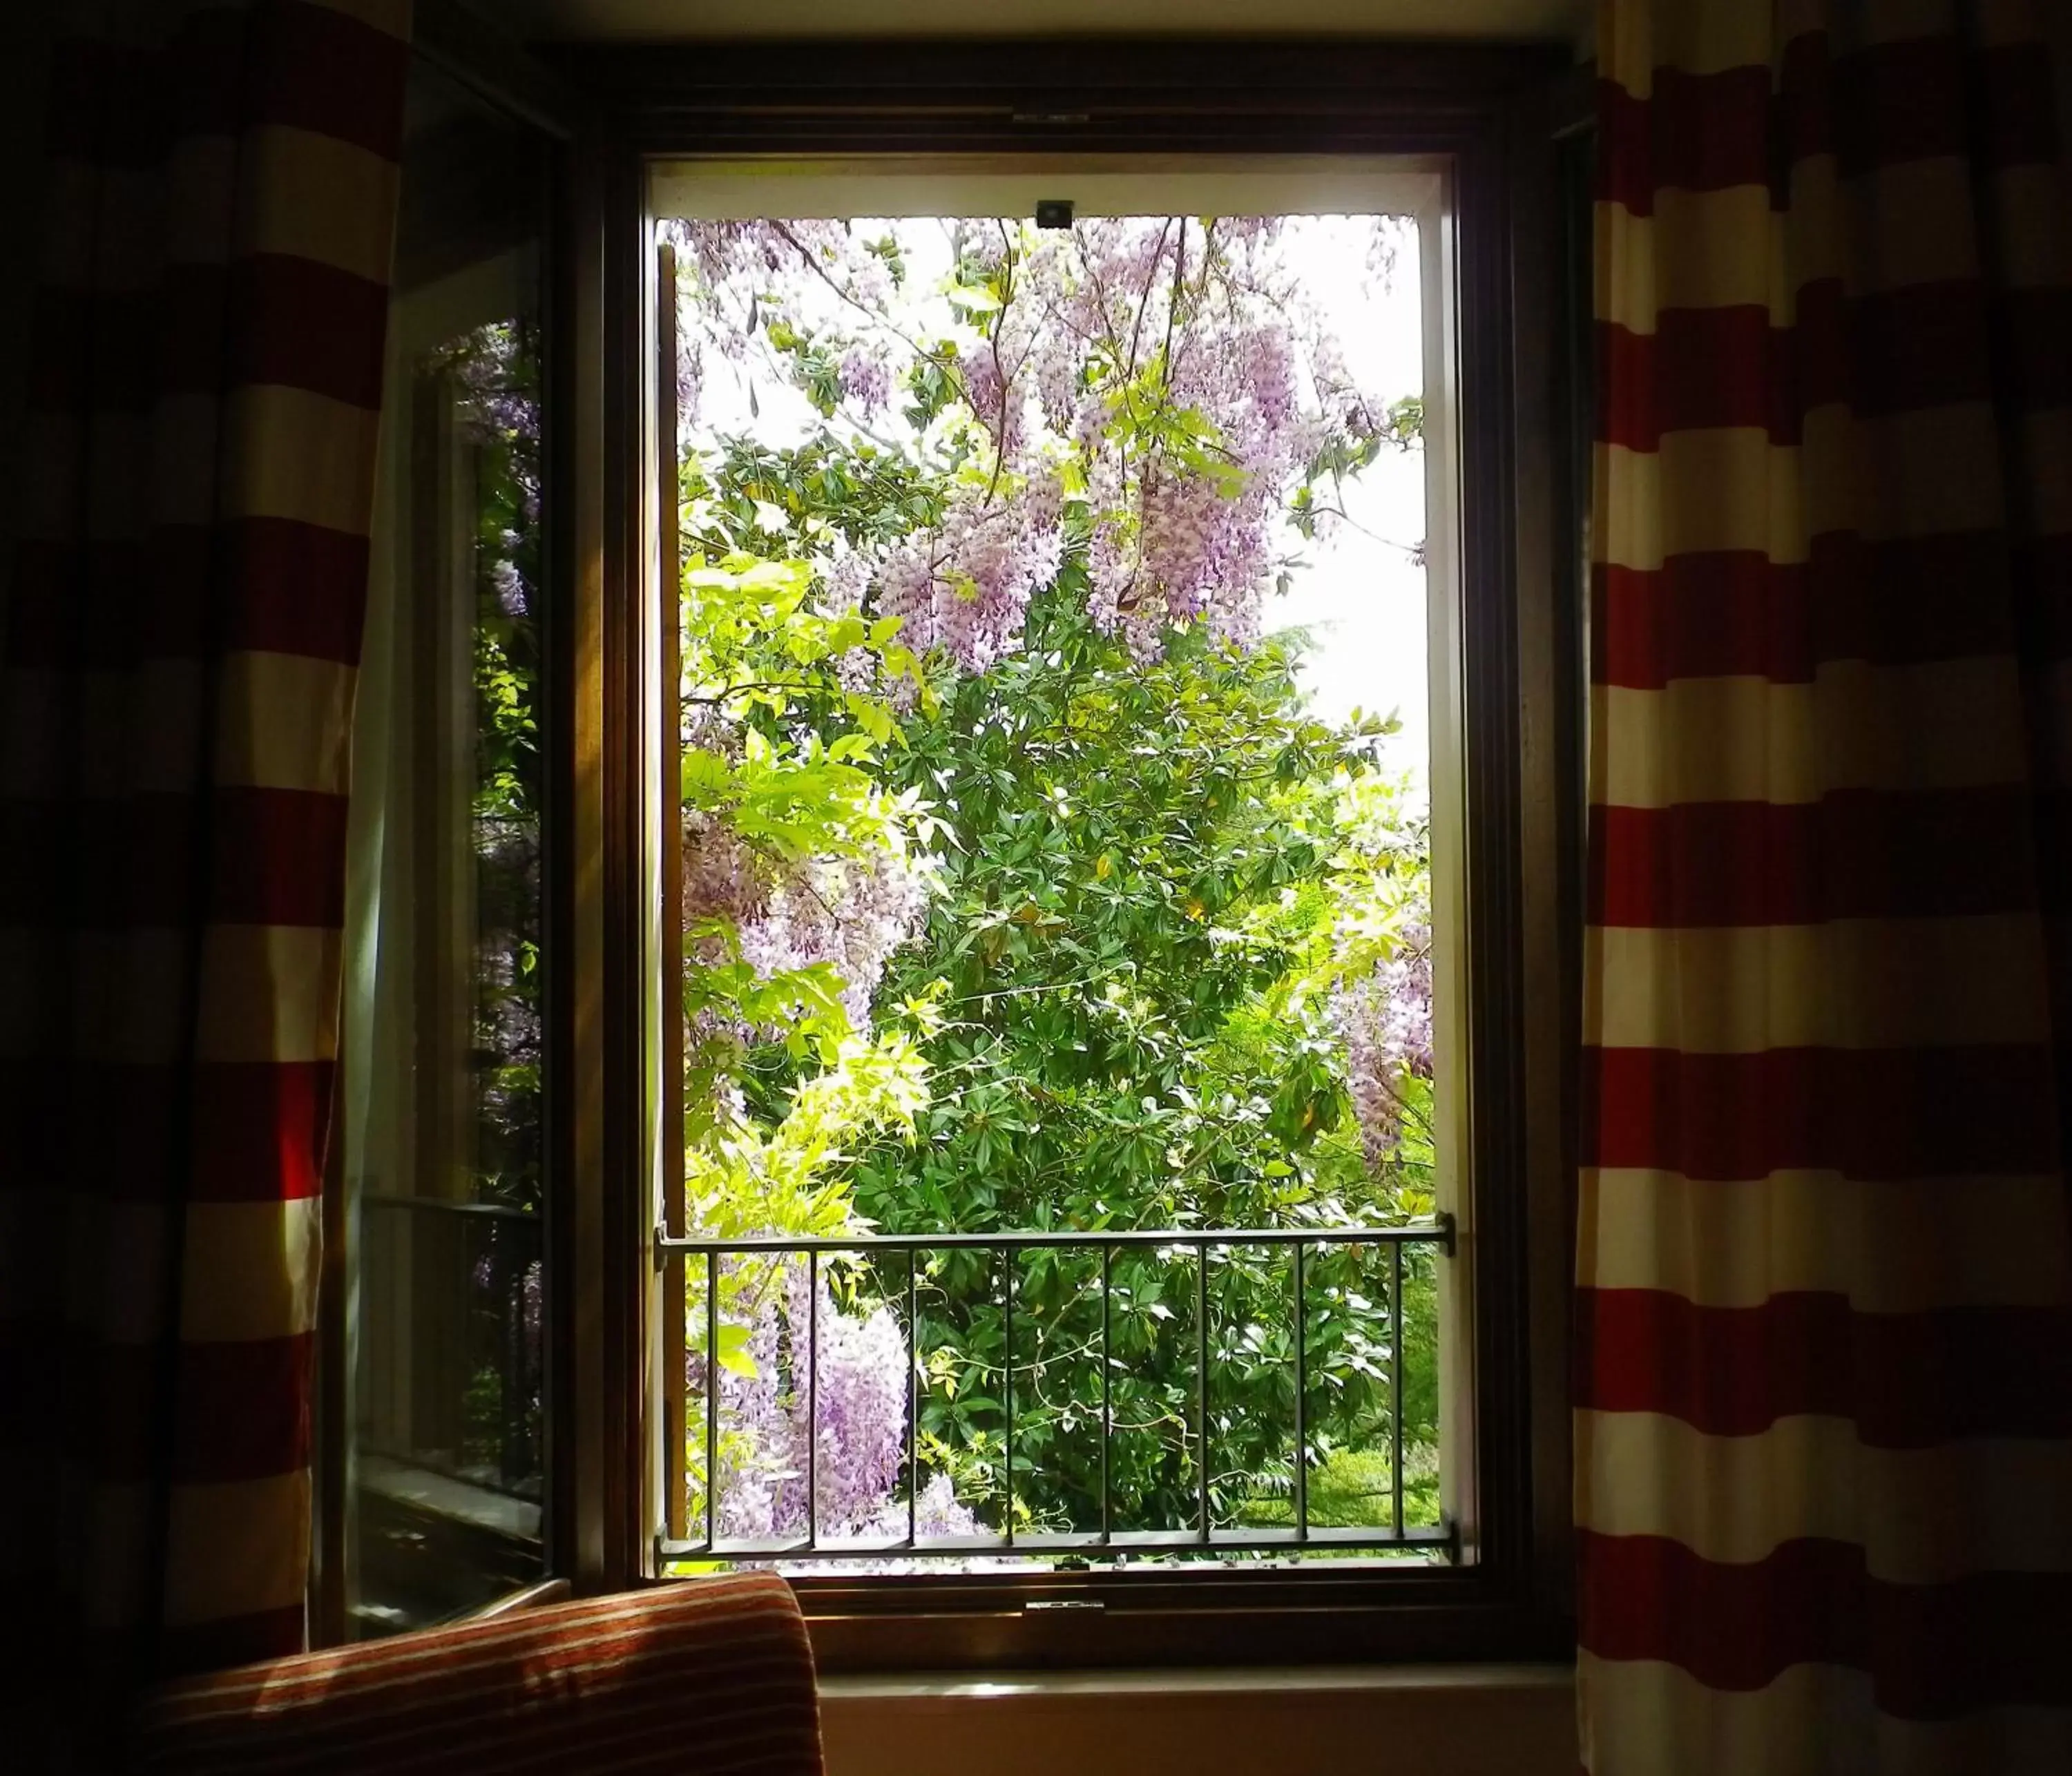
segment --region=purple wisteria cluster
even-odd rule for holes
[[[1071,546],[1085,549],[1090,615],[1147,662],[1157,657],[1170,630],[1200,624],[1240,646],[1257,639],[1264,598],[1280,567],[1289,500],[1329,446],[1371,434],[1382,406],[1349,387],[1340,353],[1311,314],[1281,250],[1281,218],[1149,218],[1091,220],[1066,233],[1037,233],[989,223],[948,223],[958,272],[948,294],[960,337],[935,338],[899,303],[883,254],[837,223],[737,222],[682,225],[717,338],[738,356],[754,316],[781,311],[791,333],[813,331],[836,353],[845,413],[865,428],[891,405],[894,384],[919,377],[948,382],[948,405],[901,446],[944,470],[947,492],[940,519],[856,557],[862,609],[902,618],[905,646],[976,672],[1018,649],[1030,598],[1054,579]]]
[[[1067,323],[1049,347],[1071,355],[1073,342],[1088,334],[1134,364],[1157,338],[1161,373],[1114,391],[1083,372],[1070,434],[1084,461],[1093,529],[1089,553],[1089,610],[1099,623],[1123,631],[1138,659],[1155,658],[1166,629],[1205,623],[1218,636],[1244,645],[1256,641],[1287,502],[1305,464],[1330,434],[1332,420],[1304,405],[1298,331],[1289,314],[1297,297],[1272,272],[1272,225],[1205,227],[1179,219],[1096,223],[1078,231],[1084,275],[1072,282],[1061,311]],[[1042,368],[1038,380],[1053,388],[1074,380],[1067,368]]]
[[[1418,905],[1398,931],[1393,951],[1371,970],[1342,984],[1332,996],[1333,1019],[1346,1049],[1350,1086],[1366,1157],[1377,1170],[1393,1161],[1403,1137],[1404,1081],[1412,1076],[1431,1079],[1433,1067],[1431,939],[1429,909]]]
[[[740,926],[741,953],[763,979],[822,962],[831,964],[843,982],[842,1001],[853,1028],[868,1028],[873,1000],[891,954],[914,937],[926,915],[929,900],[927,878],[911,855],[880,849],[863,859],[813,860],[773,888],[762,911]]]
[[[453,417],[467,441],[498,451],[511,483],[516,523],[527,532],[536,526],[540,518],[541,414],[537,383],[537,343],[528,323],[512,321],[491,323],[471,330],[432,355],[430,364],[451,377],[456,395]],[[521,543],[518,532],[506,528],[485,564],[494,575],[500,567],[512,575],[508,581],[498,575],[498,589],[507,615],[520,615],[531,607],[530,587],[520,587],[511,558]]]
[[[890,1308],[852,1314],[838,1305],[824,1274],[812,1282],[804,1260],[737,1260],[730,1277],[746,1309],[744,1354],[753,1375],[720,1371],[719,1421],[722,1432],[716,1516],[722,1536],[764,1540],[801,1534],[808,1527],[808,1474],[812,1475],[814,1525],[822,1542],[905,1535],[908,1507],[901,1493],[907,1421],[907,1359],[905,1334]],[[915,1501],[915,1527],[922,1536],[966,1535],[977,1528],[971,1511],[957,1502],[947,1475],[929,1477]],[[688,1374],[689,1396],[701,1403],[706,1383],[703,1357],[693,1352]],[[804,1370],[810,1322],[816,1359],[812,1388]]]
[[[721,818],[696,811],[686,816],[682,857],[682,912],[693,960],[716,961],[729,947],[715,927],[730,927],[740,956],[763,980],[819,964],[830,965],[843,982],[842,1001],[851,1026],[860,1031],[869,1027],[872,1001],[891,955],[915,935],[926,916],[929,901],[928,876],[919,856],[883,846],[859,857],[813,858],[783,865],[754,849]]]
[[[769,311],[768,298],[804,280],[813,283],[832,299],[881,309],[892,294],[893,282],[886,265],[860,249],[841,223],[824,220],[707,220],[667,224],[664,234],[679,250],[697,298],[684,312],[700,340],[734,364],[746,359]],[[883,405],[892,388],[889,367],[881,376],[871,368],[872,353],[867,350],[841,365],[845,394],[870,412]],[[697,421],[704,391],[705,364],[700,350],[679,352],[676,397],[679,425],[688,428]]]
[[[682,844],[681,913],[686,932],[697,933],[702,927],[724,923],[738,929],[760,917],[768,903],[775,873],[770,865],[726,820],[712,813],[693,810],[685,812]]]
[[[857,345],[845,353],[837,370],[843,397],[853,403],[867,416],[874,415],[890,405],[893,392],[891,367],[882,356]]]
[[[979,672],[1018,649],[1029,602],[1035,594],[1054,581],[1063,561],[1063,494],[1057,477],[1045,473],[1015,500],[953,503],[940,527],[915,533],[888,549],[874,562],[876,590],[875,615],[902,618],[901,642],[919,655],[938,651],[968,672]]]

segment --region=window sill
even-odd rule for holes
[[[360,1486],[401,1506],[535,1547],[540,1541],[543,1511],[540,1503],[383,1455],[368,1453],[360,1457],[357,1478]]]
[[[821,1681],[821,1704],[828,1776],[960,1776],[982,1766],[993,1776],[1185,1768],[1194,1776],[1311,1776],[1318,1768],[1366,1768],[1385,1745],[1391,1766],[1457,1776],[1572,1776],[1577,1765],[1572,1667],[1559,1664],[1396,1664],[1248,1669],[832,1675]]]

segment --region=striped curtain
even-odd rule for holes
[[[2072,1020],[2062,917],[2072,904],[2072,267],[2044,6],[1992,0],[1605,0],[1601,35],[1591,853],[1577,1415],[1583,1749],[1597,1776],[2072,1771],[2072,1261],[2065,1166]]]
[[[337,1018],[349,728],[361,622],[402,114],[409,0],[105,0],[69,9],[52,73],[49,187],[18,527],[0,645],[0,1682],[88,1727],[105,1717],[68,1685],[106,1694],[150,1673],[212,1667],[300,1646],[310,1535],[311,1350]]]

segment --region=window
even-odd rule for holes
[[[400,277],[385,554],[364,692],[343,1161],[356,1194],[349,1484],[331,1498],[364,1630],[467,1608],[545,1571],[601,1589],[758,1558],[792,1571],[824,1667],[1260,1661],[1559,1651],[1566,1512],[1564,1137],[1572,1019],[1561,915],[1577,832],[1568,540],[1557,541],[1551,171],[1536,97],[1562,58],[1523,51],[1044,44],[565,51],[551,76],[502,64],[516,116],[588,118],[567,152],[508,117],[461,150],[457,92],[413,134],[423,269]],[[1162,610],[1086,606],[1101,511],[1132,549],[1153,459],[1244,500],[1227,414],[1162,389],[1170,296],[1138,285],[1157,343],[1067,366],[1018,415],[1058,473],[1062,536],[1023,526],[1006,599],[982,547],[896,611],[886,565],[954,518],[957,472],[1026,494],[1034,463],[1000,448],[980,384],[1030,255],[1122,227],[1192,298],[1218,217],[1264,217],[1299,266],[1291,295],[1348,331],[1377,237],[1395,261],[1374,283],[1401,367],[1348,375],[1360,410],[1308,400],[1302,449],[1280,445],[1275,497],[1356,502],[1318,528],[1389,553],[1400,633],[1292,656],[1161,580]],[[1345,1046],[1388,1022],[1420,891],[1429,898],[1433,1059],[1371,1075],[1364,1166]],[[495,487],[525,428],[485,431],[462,360],[493,343],[538,421],[535,528],[496,517]],[[727,274],[711,224],[786,224],[809,245],[763,269],[827,286],[821,307]],[[1139,465],[1104,506],[1067,466],[1086,397]],[[904,266],[912,347],[878,338],[832,283]],[[496,808],[500,726],[529,701],[537,799]],[[1151,846],[1194,821],[1246,870],[1190,886]],[[1044,773],[1020,759],[1039,709],[1079,724],[1079,756]],[[787,1166],[801,1200],[758,1219],[723,1182]],[[825,1076],[826,1153],[784,1125],[802,1083]],[[1321,631],[1367,569],[1293,586]],[[787,1258],[713,1250],[771,1231],[832,1242]],[[1207,1049],[1248,1086],[1235,1112],[1202,1095]],[[1070,1059],[1097,1024],[1143,1068]],[[1354,701],[1408,717],[1396,735],[1347,734]],[[842,910],[875,897],[878,940],[853,946]],[[1209,764],[1260,766],[1273,792],[1217,783]],[[1408,759],[1425,765],[1421,799],[1379,787]],[[1039,199],[1072,200],[1078,231],[1036,226]],[[1040,1144],[1104,1120],[1109,1150]],[[536,1050],[512,1044],[518,1001],[538,1007]],[[1276,519],[1263,548],[1320,549]],[[1069,989],[1070,1017],[1010,1015]],[[536,860],[504,882],[504,840]]]
[[[1082,216],[1386,212],[1416,217],[1420,344],[1429,368],[1389,394],[1421,393],[1432,466],[1426,662],[1449,795],[1435,787],[1437,1091],[1452,1152],[1435,1155],[1453,1195],[1454,1255],[1427,1260],[1433,1287],[1395,1293],[1387,1256],[1367,1255],[1363,1296],[1392,1340],[1391,1301],[1405,1301],[1440,1345],[1420,1383],[1438,1405],[1437,1471],[1417,1497],[1428,1457],[1407,1437],[1404,1486],[1394,1485],[1395,1388],[1411,1386],[1416,1361],[1376,1363],[1378,1408],[1363,1425],[1336,1429],[1368,1462],[1370,1493],[1342,1516],[1329,1500],[1312,1530],[1350,1531],[1356,1546],[1291,1563],[1262,1487],[1224,1486],[1231,1471],[1271,1480],[1276,1439],[1293,1445],[1292,1362],[1281,1366],[1285,1392],[1275,1411],[1219,1406],[1226,1281],[1245,1280],[1263,1310],[1270,1276],[1281,1293],[1281,1336],[1292,1342],[1293,1252],[1240,1250],[1198,1224],[1210,1261],[1160,1248],[1162,1301],[1173,1314],[1149,1378],[1172,1396],[1155,1457],[1109,1445],[1109,1533],[1195,1540],[1133,1554],[1119,1571],[1102,1535],[1098,1360],[1073,1383],[1078,1413],[1046,1418],[1018,1389],[980,1396],[961,1427],[944,1410],[943,1363],[926,1297],[948,1273],[938,1209],[915,1210],[906,1250],[879,1243],[865,1272],[832,1250],[804,1267],[828,1264],[827,1289],[809,1274],[760,1330],[730,1312],[727,1261],[698,1240],[697,1154],[684,1201],[672,1170],[676,1075],[660,995],[649,1009],[648,1141],[639,1172],[652,1220],[680,1231],[642,1245],[647,1380],[635,1392],[648,1457],[628,1558],[648,1570],[693,1570],[730,1551],[705,1544],[703,1420],[713,1399],[720,1480],[716,1530],[729,1482],[730,1400],[772,1391],[794,1441],[791,1472],[763,1494],[773,1511],[758,1551],[800,1540],[800,1504],[833,1442],[797,1435],[835,1371],[797,1362],[823,1305],[845,1338],[878,1342],[903,1378],[907,1331],[918,1323],[919,1501],[902,1425],[887,1509],[849,1514],[841,1527],[874,1547],[780,1555],[831,1669],[845,1665],[1372,1656],[1559,1647],[1566,1452],[1561,1438],[1563,1071],[1572,1030],[1564,997],[1560,900],[1576,820],[1560,715],[1578,680],[1564,654],[1550,541],[1552,368],[1538,340],[1554,319],[1532,201],[1541,161],[1516,100],[1492,89],[1448,113],[1433,97],[1447,60],[1395,64],[1387,51],[1319,82],[1315,60],[1292,47],[1247,67],[1184,54],[1157,75],[1126,56],[1094,76],[1065,50],[1030,53],[1010,81],[952,53],[808,60],[795,85],[765,86],[752,115],[729,83],[750,78],[726,54],[607,70],[633,117],[641,181],[624,177],[616,287],[623,302],[654,289],[656,245],[672,246],[681,270],[695,238],[672,241],[669,220],[1034,217],[1040,199],[1071,198]],[[665,496],[680,466],[676,339],[696,314],[648,299],[648,366],[657,400],[626,459],[668,464],[650,484],[648,528],[628,539],[624,571],[649,594],[631,603],[651,629],[639,681],[646,701],[619,755],[630,798],[647,809],[654,947],[643,985],[678,965],[663,949],[682,861],[661,855],[684,787],[661,742],[680,733],[670,649],[688,647],[695,677],[696,629],[676,627],[682,610],[659,565],[689,547],[717,570],[705,488],[677,486],[688,506]],[[997,1235],[1021,1215],[980,1223],[977,1248],[956,1257],[968,1319],[955,1327],[994,1338],[996,1371],[1050,1363],[1095,1342],[1104,1297],[1112,1314],[1118,1249],[1108,1254],[1110,1290],[1100,1285],[1102,1244],[1002,1256]],[[761,340],[824,395],[845,387],[825,317]],[[899,1556],[908,1529],[946,1489],[964,1514],[944,1513],[935,1530],[977,1540],[911,1562]],[[735,541],[774,541],[800,515],[742,510]],[[1470,58],[1494,83],[1536,83],[1538,64]],[[1283,1485],[1334,1460],[1333,1483],[1348,1465],[1314,1445],[1307,1464],[1285,1462]],[[1212,1559],[1199,1557],[1202,1476],[1210,1477]],[[1334,176],[1369,180],[1369,196],[1319,195]],[[1028,138],[1041,130],[1082,138],[1033,158]],[[1202,1375],[1210,1379],[1208,1462],[1200,1461]],[[888,964],[918,974],[932,936]],[[1007,1417],[1014,1412],[1014,1505],[1009,1507]],[[1258,178],[1248,201],[1209,194]],[[852,361],[848,385],[870,387],[872,366]],[[1030,934],[1008,906],[1007,942]],[[1155,1477],[1115,1484],[1126,1462]],[[1383,1216],[1352,1215],[1342,1226],[1370,1227]],[[1421,1215],[1398,1213],[1395,1224],[1420,1229]]]
[[[411,76],[373,563],[354,763],[342,1126],[348,1292],[337,1330],[345,1343],[340,1486],[344,1630],[372,1634],[439,1619],[541,1578],[545,1565],[548,1457],[545,1043],[545,602],[541,153],[524,131],[421,64]]]
[[[665,1388],[664,1564],[777,1557],[798,1573],[953,1564],[993,1572],[1456,1557],[1441,1442],[1458,1179],[1460,771],[1452,442],[1442,390],[1441,178],[1403,163],[1285,160],[1127,172],[664,166],[654,181],[668,235],[659,306],[674,324],[680,704],[668,750],[680,797],[680,972],[684,1191],[664,1301],[684,1301],[686,1350]]]

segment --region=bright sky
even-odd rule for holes
[[[1314,638],[1301,671],[1321,716],[1344,721],[1355,709],[1397,714],[1402,730],[1386,744],[1385,762],[1424,786],[1429,765],[1426,574],[1410,553],[1425,536],[1424,455],[1389,451],[1344,490],[1349,522],[1312,545],[1289,532],[1289,549],[1300,549],[1305,563],[1286,597],[1268,598],[1267,627],[1305,627]],[[1340,343],[1354,382],[1386,402],[1420,392],[1423,377],[1420,288],[1415,229],[1400,230],[1396,263],[1385,282],[1367,267],[1371,223],[1367,218],[1294,216],[1286,221],[1282,238],[1293,271]],[[801,393],[755,376],[755,412],[741,371],[706,351],[697,430],[750,435],[773,446],[799,442],[822,423]],[[897,233],[910,269],[908,291],[931,291],[950,273],[948,232],[935,220],[892,221],[859,221],[861,230]]]
[[[1408,552],[1425,537],[1424,460],[1421,452],[1387,453],[1346,489],[1345,508],[1352,521],[1305,550],[1309,569],[1296,576],[1289,594],[1269,603],[1268,622],[1309,627],[1314,640],[1302,667],[1320,713],[1342,720],[1355,708],[1398,713],[1403,730],[1388,743],[1388,760],[1425,783],[1429,762],[1426,575]],[[1365,220],[1296,216],[1285,224],[1289,257],[1341,343],[1355,384],[1389,401],[1420,392],[1424,376],[1420,282],[1416,231],[1405,228],[1388,287],[1365,273]]]

